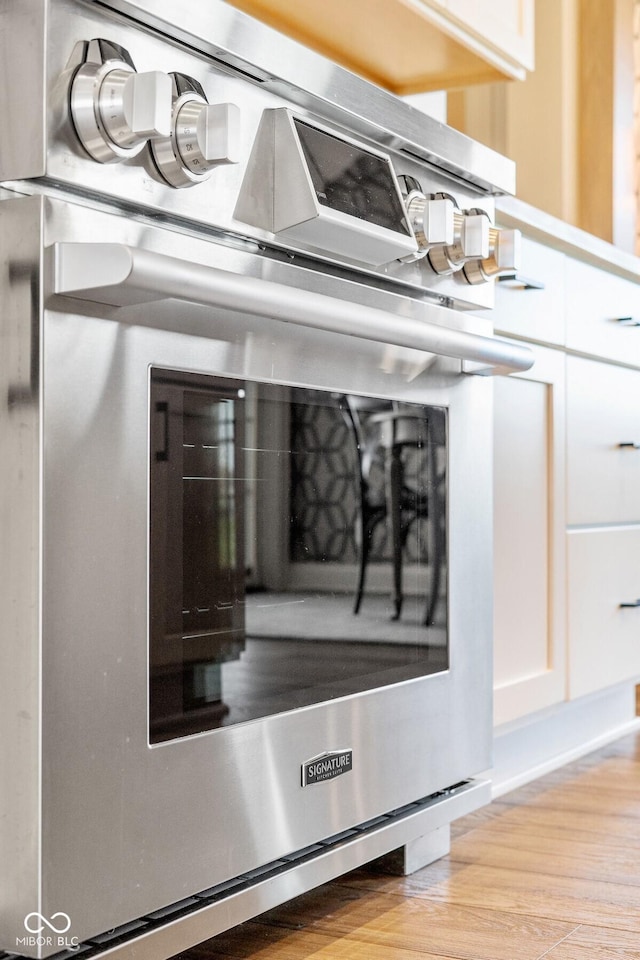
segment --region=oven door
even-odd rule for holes
[[[150,740],[152,744],[256,720],[448,670],[447,535],[447,407],[306,386],[151,367],[150,378]],[[323,760],[325,779],[352,770],[351,750],[346,761]],[[345,745],[326,743],[326,752]],[[303,769],[302,786],[310,781]]]
[[[53,201],[30,198],[2,203],[7,236],[32,237],[31,266],[24,274],[29,349],[37,364],[23,397],[39,455],[31,461],[34,497],[41,498],[40,626],[15,636],[15,662],[27,668],[23,699],[41,736],[41,783],[32,774],[40,746],[36,735],[16,761],[34,791],[34,800],[11,813],[24,828],[41,789],[41,844],[30,861],[24,844],[12,852],[41,870],[40,910],[45,917],[64,909],[81,940],[276,862],[352,828],[458,783],[491,766],[491,377],[464,375],[461,360],[322,328],[308,322],[305,295],[321,297],[330,324],[349,323],[350,308],[384,314],[400,333],[406,319],[446,345],[458,333],[463,354],[474,340],[506,364],[509,350],[486,337],[488,323],[167,230]],[[293,320],[299,296],[300,323],[214,303],[199,287],[220,270],[265,290],[265,305],[276,287]],[[95,239],[141,252],[172,292],[151,303],[148,283],[127,269],[115,280]],[[11,903],[17,930],[32,906],[33,885],[22,884]],[[62,267],[75,250],[82,260],[83,291]],[[362,550],[367,549],[366,578],[358,612],[354,612]],[[362,484],[370,486],[368,523],[362,524]],[[196,271],[185,279],[172,274],[176,258]],[[33,582],[35,560],[24,551],[18,559]],[[42,268],[44,313],[32,295]],[[513,364],[528,362],[515,347]]]

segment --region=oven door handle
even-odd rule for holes
[[[426,320],[401,316],[376,308],[263,279],[239,274],[116,243],[78,243],[60,242],[53,245],[54,265],[54,290],[56,294],[114,306],[127,306],[169,299],[175,299],[256,316],[264,316],[317,329],[418,350],[463,361],[466,372],[486,375],[528,370],[535,360],[532,351],[520,344],[450,328],[444,324],[450,321],[451,311],[440,306],[421,303],[419,308],[429,316]]]

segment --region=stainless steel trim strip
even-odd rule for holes
[[[48,13],[48,0],[21,0],[20,4],[0,4],[0,86],[2,90],[2,135],[0,143],[0,181],[43,176],[46,171],[47,142],[46,137],[46,76]]]
[[[204,941],[391,851],[447,825],[452,821],[477,809],[490,801],[490,781],[472,780],[447,796],[434,798],[433,804],[374,829],[357,835],[313,858],[298,864],[294,862],[289,870],[276,874],[268,874],[265,879],[161,926],[145,930],[131,939],[91,956],[91,960],[98,956],[102,960],[163,960]]]
[[[399,346],[480,364],[479,373],[502,373],[528,370],[535,360],[530,349],[519,344],[446,327],[447,309],[435,305],[420,304],[430,319],[422,320],[398,316],[375,308],[326,296],[309,290],[292,288],[270,281],[241,275],[122,244],[106,243],[57,243],[53,245],[54,267],[54,293],[113,306],[127,306],[172,298],[259,317],[264,316],[326,331]]]
[[[493,194],[515,193],[515,164],[511,160],[423,113],[389,92],[341,67],[220,0],[178,8],[173,0],[102,0],[104,6],[114,9],[169,36],[174,37],[257,79],[264,88],[281,93],[284,85],[288,99],[342,125],[347,129],[371,137],[382,145],[405,151],[430,162]]]
[[[15,931],[23,931],[25,914],[41,908],[42,836],[42,729],[41,666],[42,464],[41,329],[43,202],[38,196],[0,202],[0,359],[0,472],[2,549],[0,557],[0,725],[2,740],[0,763],[0,944],[15,942]]]

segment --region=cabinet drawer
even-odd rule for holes
[[[640,522],[640,371],[574,357],[567,357],[567,520],[569,524]]]
[[[567,346],[571,349],[640,366],[640,326],[625,325],[625,319],[640,323],[640,285],[616,276],[578,261],[567,258]]]
[[[640,675],[640,607],[621,607],[621,603],[634,603],[640,596],[640,527],[616,528],[603,530],[573,531],[568,534],[569,631],[569,684],[571,697],[577,697]]]
[[[544,285],[544,290],[506,282],[496,282],[495,306],[492,315],[496,331],[542,343],[561,345],[565,343],[565,258],[563,254],[523,237],[522,244],[522,275]]]

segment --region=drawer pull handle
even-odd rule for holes
[[[624,317],[620,317],[614,318],[614,321],[622,326],[631,327],[640,327],[640,320],[637,319],[631,316]]]
[[[518,272],[513,272],[500,275],[496,278],[498,282],[502,283],[517,289],[528,290],[532,289],[541,290],[545,289],[544,283],[522,275]]]
[[[620,608],[636,608],[640,607],[640,598],[632,602],[626,602],[620,603]]]
[[[640,443],[634,442],[622,442],[617,445],[621,449],[629,449],[640,450]]]

